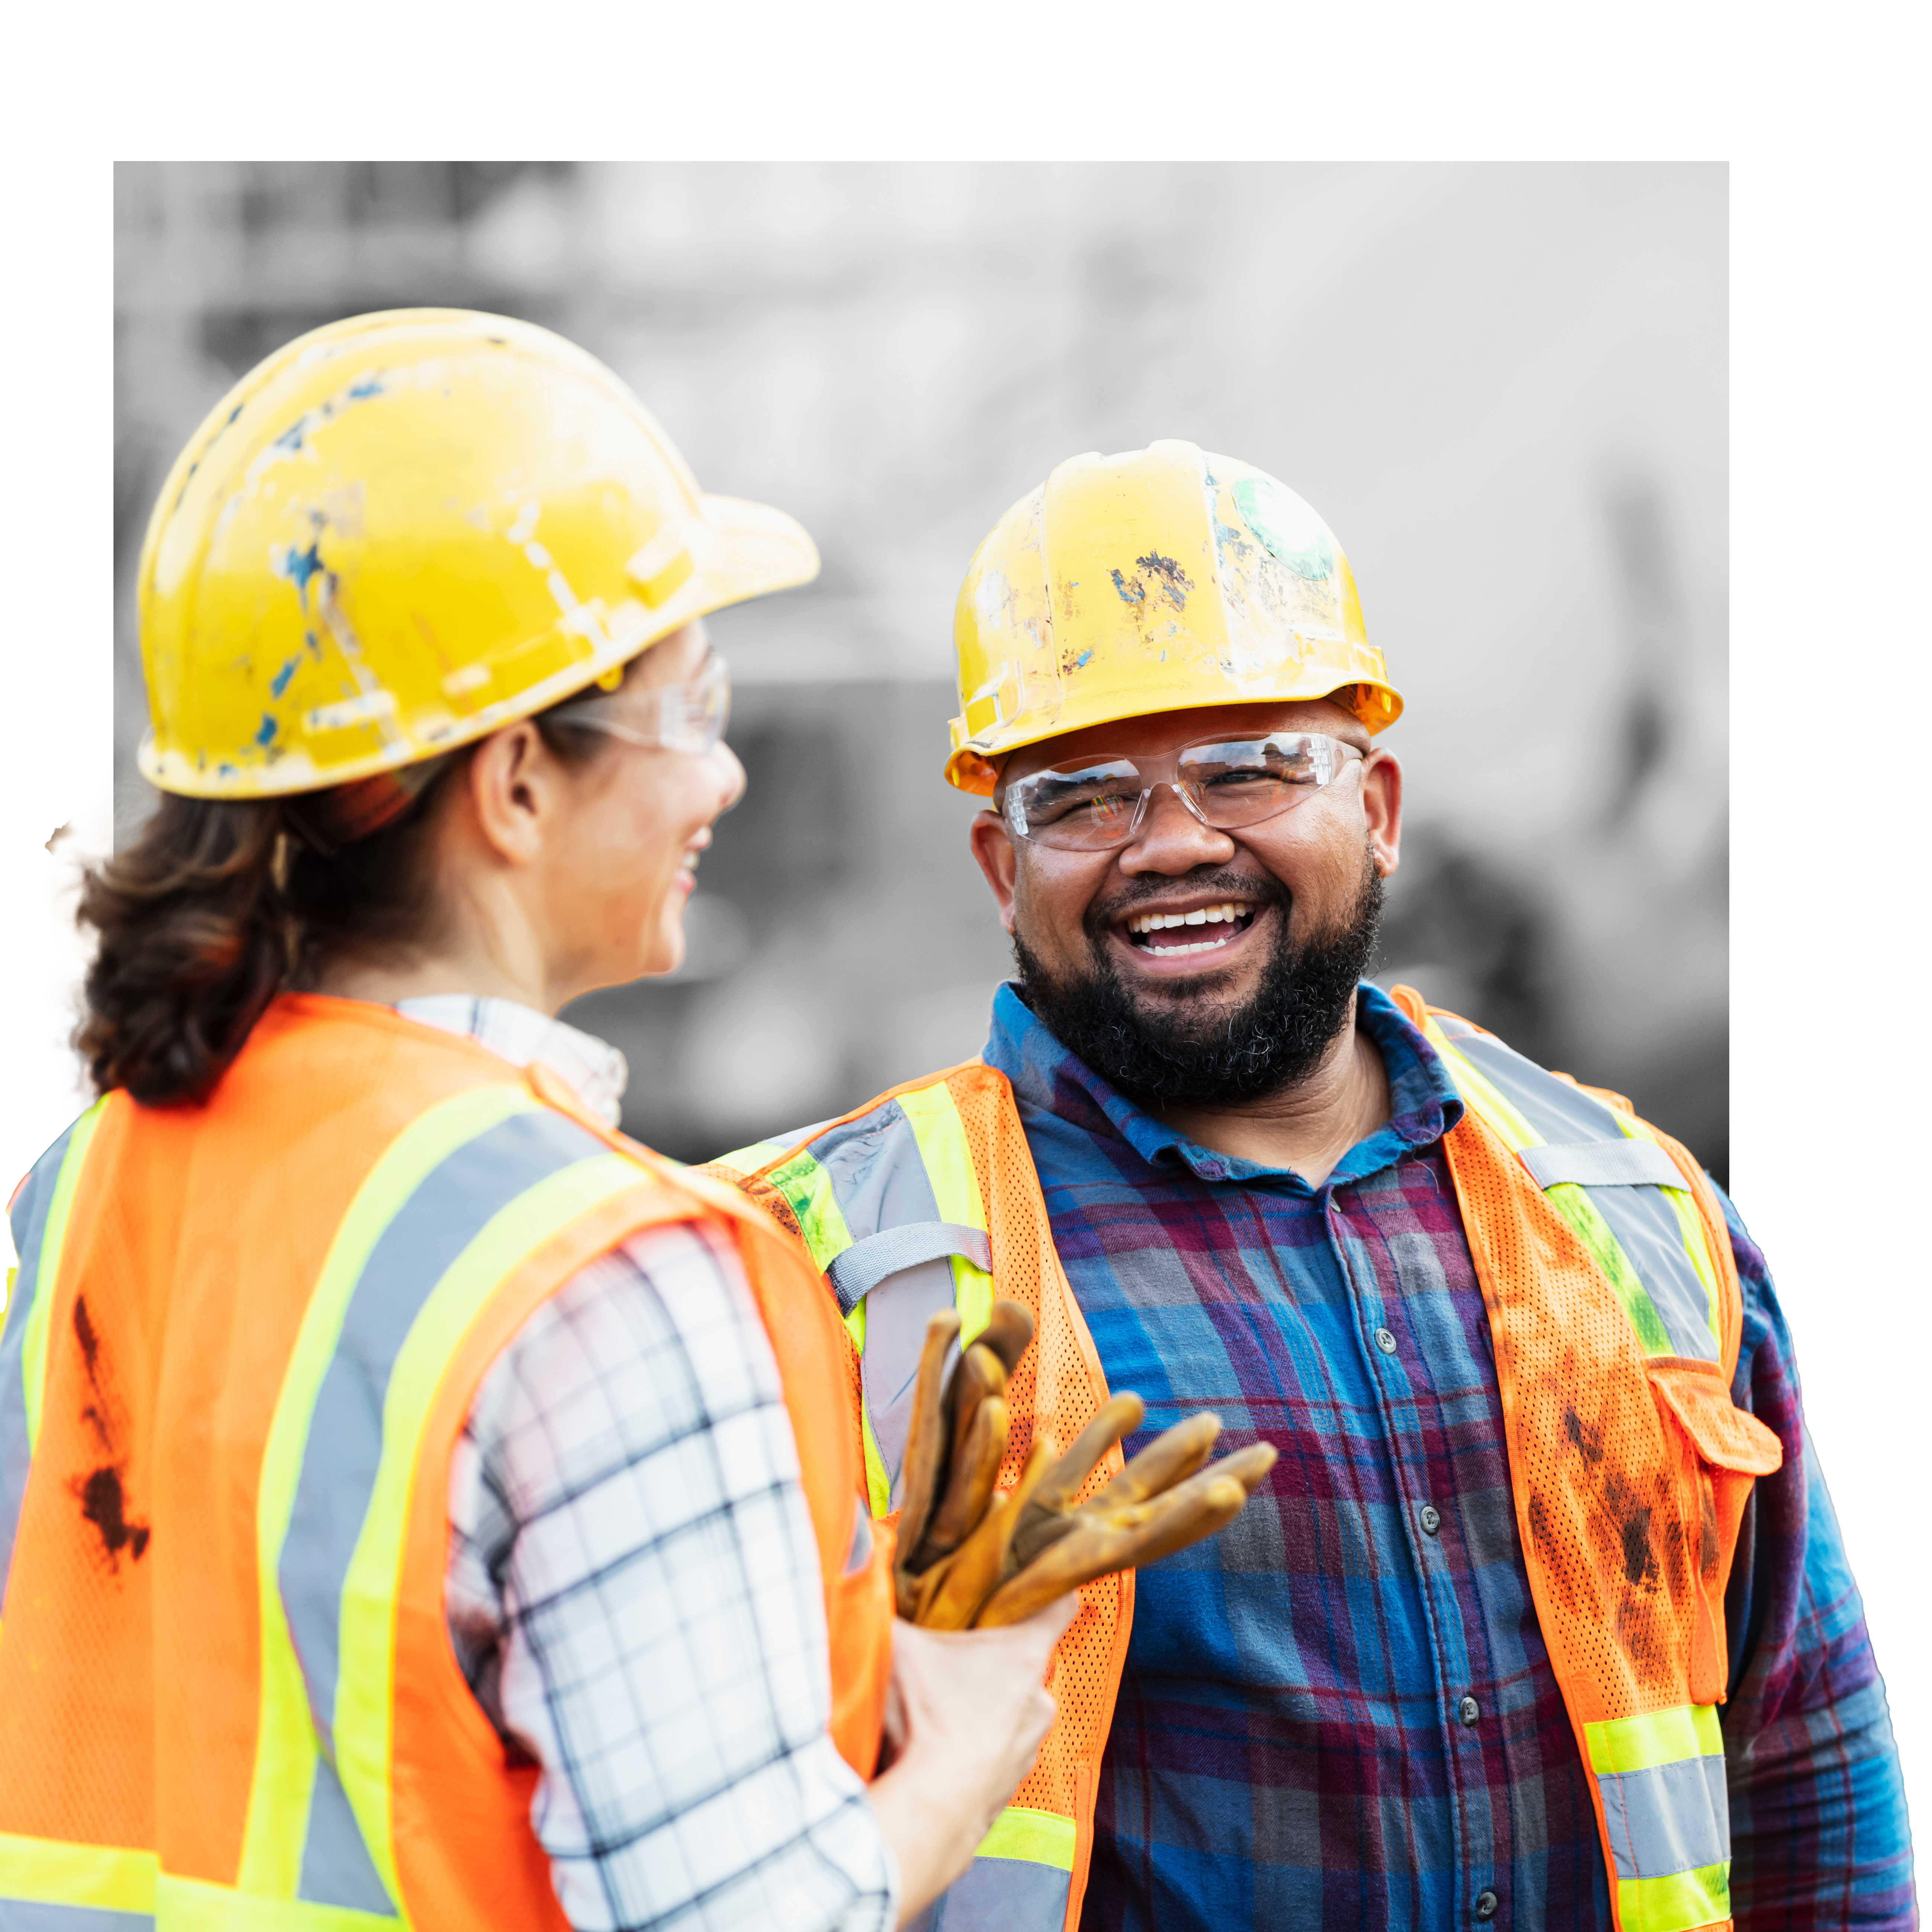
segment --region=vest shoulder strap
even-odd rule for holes
[[[1427,1006],[1414,990],[1401,987],[1394,997],[1439,1054],[1466,1106],[1500,1139],[1606,1274],[1645,1355],[1714,1363],[1729,1381],[1741,1342],[1742,1297],[1726,1226],[1714,1190],[1694,1158],[1676,1142],[1639,1118],[1624,1097],[1540,1067],[1484,1030],[1448,1011]]]

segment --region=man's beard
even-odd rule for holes
[[[1084,925],[1093,966],[1085,975],[1053,979],[1015,932],[1013,945],[1028,1005],[1064,1046],[1124,1095],[1140,1102],[1206,1103],[1249,1100],[1292,1087],[1306,1079],[1348,1022],[1356,987],[1374,958],[1384,896],[1383,878],[1367,856],[1355,903],[1340,923],[1322,932],[1290,938],[1291,896],[1278,885],[1222,871],[1159,884],[1162,894],[1178,886],[1274,908],[1278,915],[1276,936],[1258,991],[1243,1005],[1216,1001],[1196,982],[1156,982],[1137,996],[1127,990],[1108,941],[1108,929],[1121,911],[1118,901],[1103,919],[1090,912]]]

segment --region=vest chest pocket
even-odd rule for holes
[[[1646,1367],[1666,1443],[1676,1448],[1689,1569],[1695,1578],[1700,1614],[1694,1619],[1689,1676],[1690,1696],[1693,1704],[1715,1704],[1724,1694],[1728,1656],[1723,1600],[1744,1504],[1754,1480],[1782,1466],[1782,1448],[1778,1436],[1754,1416],[1735,1406],[1720,1369],[1713,1363],[1678,1358],[1652,1358]]]

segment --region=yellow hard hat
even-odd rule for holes
[[[959,790],[990,794],[1004,757],[1020,747],[1108,721],[1204,706],[1334,697],[1373,732],[1394,722],[1402,709],[1380,652],[1369,646],[1352,571],[1328,526],[1302,499],[1265,472],[1180,440],[1160,440],[1140,452],[1070,458],[1004,515],[974,555],[956,606],[955,643],[962,717],[954,719],[946,778]]]
[[[813,542],[790,518],[761,506],[704,494],[664,433],[610,370],[555,334],[526,323],[464,310],[412,310],[355,316],[290,343],[247,375],[206,419],[176,463],[149,523],[139,570],[140,636],[152,722],[140,766],[162,790],[208,798],[290,794],[338,785],[447,752],[616,674],[627,659],[694,618],[735,602],[810,581],[819,568]]]

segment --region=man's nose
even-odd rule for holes
[[[1202,822],[1171,782],[1156,784],[1135,835],[1121,851],[1119,861],[1122,870],[1131,874],[1180,875],[1201,866],[1226,864],[1234,856],[1234,842],[1227,834]]]

